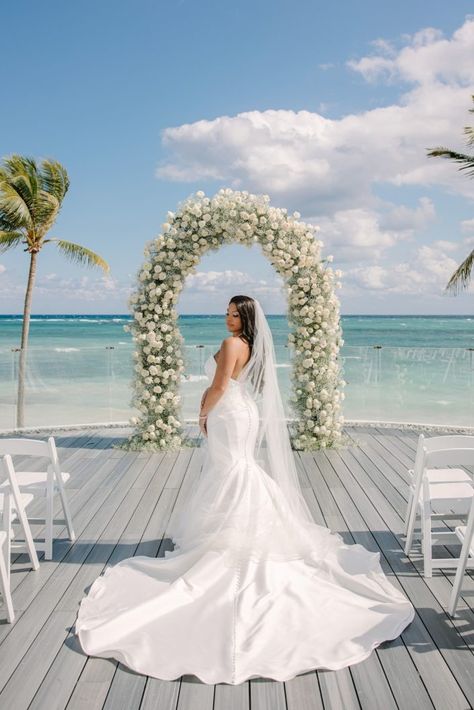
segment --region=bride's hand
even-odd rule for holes
[[[203,434],[203,435],[207,437],[207,417],[204,419],[199,419],[199,425],[200,429]]]
[[[210,387],[207,387],[202,396],[200,406],[202,409],[207,392],[209,388]]]

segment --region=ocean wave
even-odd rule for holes
[[[70,320],[66,318],[32,318],[31,317],[30,322],[46,323],[55,322],[67,322]],[[23,319],[22,317],[15,319],[11,319],[13,320],[22,321]]]
[[[75,352],[80,351],[80,348],[70,347],[56,347],[55,346],[54,351],[59,352]]]

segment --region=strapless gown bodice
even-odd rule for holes
[[[204,364],[204,370],[206,374],[210,381],[212,381],[217,367],[217,363],[212,353],[207,359]],[[236,386],[240,388],[245,387],[245,383],[232,378],[230,378],[229,383],[230,388]]]

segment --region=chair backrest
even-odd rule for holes
[[[423,445],[429,453],[440,450],[457,449],[474,449],[474,436],[466,435],[445,435],[426,438],[423,437]]]
[[[474,466],[474,447],[470,448],[453,448],[441,449],[433,451],[429,451],[425,449],[424,464],[424,468],[434,468],[448,466]]]
[[[63,486],[62,475],[54,437],[50,436],[47,441],[24,438],[0,438],[0,456],[9,456],[11,461],[11,456],[26,456],[48,458],[50,462],[48,465],[48,486],[53,487],[55,478],[62,489]]]
[[[420,434],[416,453],[414,471],[414,478],[415,488],[414,492],[415,500],[417,500],[422,486],[425,477],[425,473],[428,468],[435,468],[451,466],[470,466],[474,465],[474,436],[460,435],[450,435],[425,438],[423,434]]]
[[[25,456],[31,456],[46,457],[50,458],[51,454],[47,441],[24,438],[0,438],[0,456],[8,455],[12,456],[16,455]]]

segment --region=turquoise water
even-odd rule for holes
[[[474,316],[356,316],[342,316],[341,321],[346,345],[354,346],[377,345],[404,347],[474,347]],[[128,315],[94,315],[80,316],[62,315],[46,316],[38,315],[32,316],[30,328],[30,345],[51,347],[113,345],[131,341],[130,334],[123,332],[123,325],[131,320]],[[180,315],[180,327],[186,343],[190,345],[201,343],[218,344],[227,334],[224,315]],[[0,350],[19,345],[22,316],[0,315]],[[285,342],[288,332],[286,317],[281,315],[268,315],[277,348]]]
[[[474,316],[361,316],[342,316],[344,342],[340,357],[347,383],[343,412],[347,419],[379,421],[397,421],[474,426],[474,377],[473,370]],[[131,317],[119,314],[78,316],[64,315],[44,316],[36,315],[31,318],[27,406],[27,425],[126,421],[132,413],[130,406],[133,345],[130,334],[122,330]],[[186,372],[182,384],[184,418],[195,418],[201,392],[207,384],[202,369],[208,355],[217,350],[222,339],[228,335],[224,315],[180,316],[180,326],[185,342]],[[21,316],[0,316],[0,429],[14,426],[17,355],[14,350],[20,344]],[[287,345],[288,327],[286,316],[268,316],[274,338],[280,384],[286,403],[290,388],[290,365]]]

